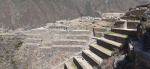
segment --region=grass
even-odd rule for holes
[[[126,37],[128,36],[124,34],[120,34],[113,32],[109,32],[105,34],[111,34],[109,35],[114,34],[118,35],[116,36],[121,36]]]
[[[149,22],[143,22],[141,27],[142,27],[143,32],[147,31],[146,30],[146,26],[149,25]]]
[[[86,54],[97,63],[99,64],[99,62],[96,62],[98,61],[89,54],[87,52]]]
[[[104,49],[105,52],[107,51],[107,53],[109,53],[109,54],[107,54],[107,55],[111,56],[112,55],[112,51],[107,49],[108,49],[102,46],[92,46],[98,50],[101,51],[99,48],[100,47]],[[105,54],[106,54],[106,53]]]
[[[142,25],[142,29],[145,29],[146,27],[149,23],[150,22],[143,22]]]
[[[71,65],[74,69],[78,69],[77,68],[73,61],[71,61]]]

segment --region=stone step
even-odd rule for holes
[[[68,40],[62,39],[64,40],[55,40],[51,43],[54,45],[83,45],[87,44],[87,41],[81,40]]]
[[[75,26],[71,26],[66,29],[68,30],[86,30],[88,28],[85,27]]]
[[[73,61],[69,61],[65,63],[64,69],[78,69],[76,66]]]
[[[118,20],[116,21],[115,22],[114,27],[117,28],[127,28],[127,21],[125,20]]]
[[[42,41],[42,39],[30,38],[28,38],[24,40],[24,43],[41,43]]]
[[[127,24],[127,28],[130,29],[137,29],[137,26],[136,25],[141,22],[139,21],[128,21]]]
[[[103,60],[103,59],[98,56],[89,50],[83,50],[82,55],[84,59],[90,63],[90,65],[95,66],[97,66],[101,64]]]
[[[107,33],[103,36],[107,39],[121,43],[126,43],[127,41],[127,37],[129,36],[122,34],[120,34],[112,32],[109,32]]]
[[[102,58],[103,59],[105,59],[111,56],[112,56],[112,54],[113,52],[108,49],[104,48],[104,47],[99,45],[95,43],[91,44],[90,45],[90,51],[91,51],[95,54]]]
[[[116,42],[102,37],[103,38],[97,38],[97,44],[98,44],[108,49],[113,51],[117,48],[118,50],[118,48],[122,48],[123,46],[123,44],[121,43]]]
[[[85,40],[89,40],[89,36],[84,36],[82,35],[78,36],[80,35],[76,36],[67,36],[66,40],[67,39],[72,39]]]
[[[103,37],[104,35],[104,33],[102,32],[94,32],[94,37]]]
[[[93,28],[94,30],[94,32],[107,32],[109,30],[107,28],[97,27]]]
[[[126,29],[118,28],[114,28],[112,29],[111,30],[111,31],[116,33],[123,34],[130,36],[136,36],[137,30],[135,29]]]
[[[91,65],[82,57],[80,56],[76,56],[78,57],[74,57],[73,60],[78,69],[93,69]]]

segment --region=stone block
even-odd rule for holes
[[[103,37],[104,35],[104,33],[102,32],[95,32],[94,35],[94,37]]]
[[[127,21],[125,20],[118,20],[120,21],[116,21],[114,25],[116,29],[117,28],[122,28],[126,29],[127,27]]]
[[[52,29],[61,30],[66,30],[68,28],[65,26],[49,26],[48,29]]]
[[[87,35],[79,35],[77,36],[69,36],[65,37],[68,39],[81,40],[87,40],[88,41],[89,40],[89,36]]]
[[[109,30],[106,28],[101,28],[95,27],[94,30],[94,32],[107,32]]]
[[[127,28],[130,29],[137,29],[136,25],[141,22],[139,21],[128,21],[127,24]]]
[[[86,27],[81,27],[75,26],[71,26],[66,29],[68,30],[86,30]]]

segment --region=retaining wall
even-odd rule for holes
[[[96,37],[103,37],[104,36],[104,32],[95,32],[94,35]]]
[[[52,45],[83,45],[83,46],[87,44],[89,42],[87,41],[74,40],[57,40],[55,41],[54,42],[53,40]]]
[[[110,29],[106,28],[99,28],[95,27],[94,30],[94,32],[106,32]]]
[[[126,30],[127,26],[127,21],[123,20],[124,21],[116,21],[114,25],[116,29],[117,28],[125,28]]]
[[[60,30],[62,31],[57,31],[53,30],[49,32],[52,34],[75,34],[73,35],[78,34],[90,34],[90,31],[86,30],[78,30],[68,31],[62,30],[64,31]]]
[[[127,28],[130,29],[137,29],[137,24],[141,22],[139,21],[128,21],[127,24]]]

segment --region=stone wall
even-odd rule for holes
[[[108,30],[108,28],[104,28],[98,27],[100,28],[96,27],[94,28],[94,32],[107,32]]]
[[[137,24],[141,22],[139,21],[128,21],[127,24],[127,28],[130,29],[136,29],[137,28]]]
[[[62,35],[57,34],[53,35],[54,39],[52,40],[64,39],[77,40],[85,40],[89,41],[89,35],[88,34],[84,34],[80,35],[82,34],[75,35],[71,34],[73,35],[69,34],[64,35],[66,34]]]
[[[56,40],[52,42],[52,45],[83,45],[83,46],[87,44],[87,41],[75,40]]]
[[[116,19],[121,17],[124,16],[124,13],[103,13],[102,16],[103,19]]]
[[[104,27],[96,27],[92,29],[94,30],[93,31],[94,37],[103,37],[105,33],[109,31],[111,29]]]
[[[76,35],[77,34],[90,34],[90,31],[86,30],[79,30],[67,31],[64,30],[60,31],[52,31],[49,33],[58,34],[72,34]]]
[[[49,26],[48,29],[53,29],[62,30],[66,30],[68,28],[65,26]]]
[[[117,28],[127,28],[127,21],[125,20],[119,20],[115,22],[114,27]]]
[[[104,36],[104,32],[95,32],[94,35],[96,37],[103,37]]]

